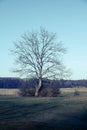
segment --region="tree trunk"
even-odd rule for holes
[[[39,78],[39,82],[37,88],[36,86],[35,96],[39,96],[39,91],[42,85],[42,78]]]

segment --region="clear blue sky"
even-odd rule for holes
[[[24,32],[33,30],[34,29],[38,30],[40,26],[46,27],[48,31],[55,32],[56,32],[59,39],[59,40],[63,41],[64,45],[68,50],[68,52],[64,57],[64,61],[66,66],[72,70],[73,74],[71,78],[74,79],[87,79],[87,4],[86,0],[0,0],[0,77],[13,77],[17,76],[15,74],[11,72],[11,69],[15,67],[14,60],[14,56],[10,55],[9,49],[13,47],[13,41],[20,39],[20,37]]]

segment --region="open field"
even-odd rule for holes
[[[60,88],[62,94],[63,93],[70,93],[75,91],[75,89],[79,91],[80,92],[87,92],[87,88],[85,87],[77,87],[79,88],[75,87],[77,88]]]
[[[3,95],[6,96],[4,95],[13,96],[18,96],[19,92],[19,89],[2,89],[4,88],[0,89],[0,95],[3,96]]]
[[[38,97],[40,98],[31,97],[33,98],[23,97],[19,97],[1,96],[0,99],[0,130],[87,130],[87,93],[83,93],[78,96],[73,96],[73,95],[69,93],[58,97],[44,98]]]
[[[20,89],[0,89],[0,95],[4,95],[5,97],[5,95],[14,96],[18,96],[20,91],[18,90]],[[62,94],[65,93],[73,93],[75,90],[75,88],[60,88],[60,90]],[[80,87],[76,89],[80,92],[87,92],[87,88],[85,87]]]

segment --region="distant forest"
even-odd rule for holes
[[[24,80],[26,79],[14,78],[9,78],[5,77],[7,78],[0,78],[0,88],[14,88],[12,89],[16,88],[19,88],[23,86],[34,86],[35,88],[35,85],[34,84],[38,82],[37,79],[28,79]],[[45,83],[45,86],[48,84],[54,85],[59,87],[60,88],[65,88],[80,87],[87,87],[87,80],[82,79],[84,80],[62,80],[64,79],[60,80],[53,80],[43,79],[43,86]]]

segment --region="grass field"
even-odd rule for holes
[[[18,96],[19,94],[19,89],[12,89],[0,88],[0,95],[3,96],[7,96],[5,95],[12,96]]]
[[[80,92],[87,92],[87,88],[85,87],[78,87],[74,88],[60,88],[62,94],[63,93],[70,93],[75,91],[75,89],[79,91]]]
[[[79,96],[74,96],[73,93],[67,93],[63,94],[58,97],[44,98],[40,98],[31,97],[33,98],[23,97],[16,97],[4,96],[0,96],[0,130],[87,130],[87,93],[83,92],[81,92]]]
[[[20,90],[18,89],[0,89],[0,95],[3,96],[3,95],[6,96],[4,95],[15,96],[19,96]],[[60,88],[60,90],[62,94],[67,93],[71,93],[75,92],[75,88]],[[76,89],[80,92],[87,92],[87,88],[85,87],[80,87]]]

